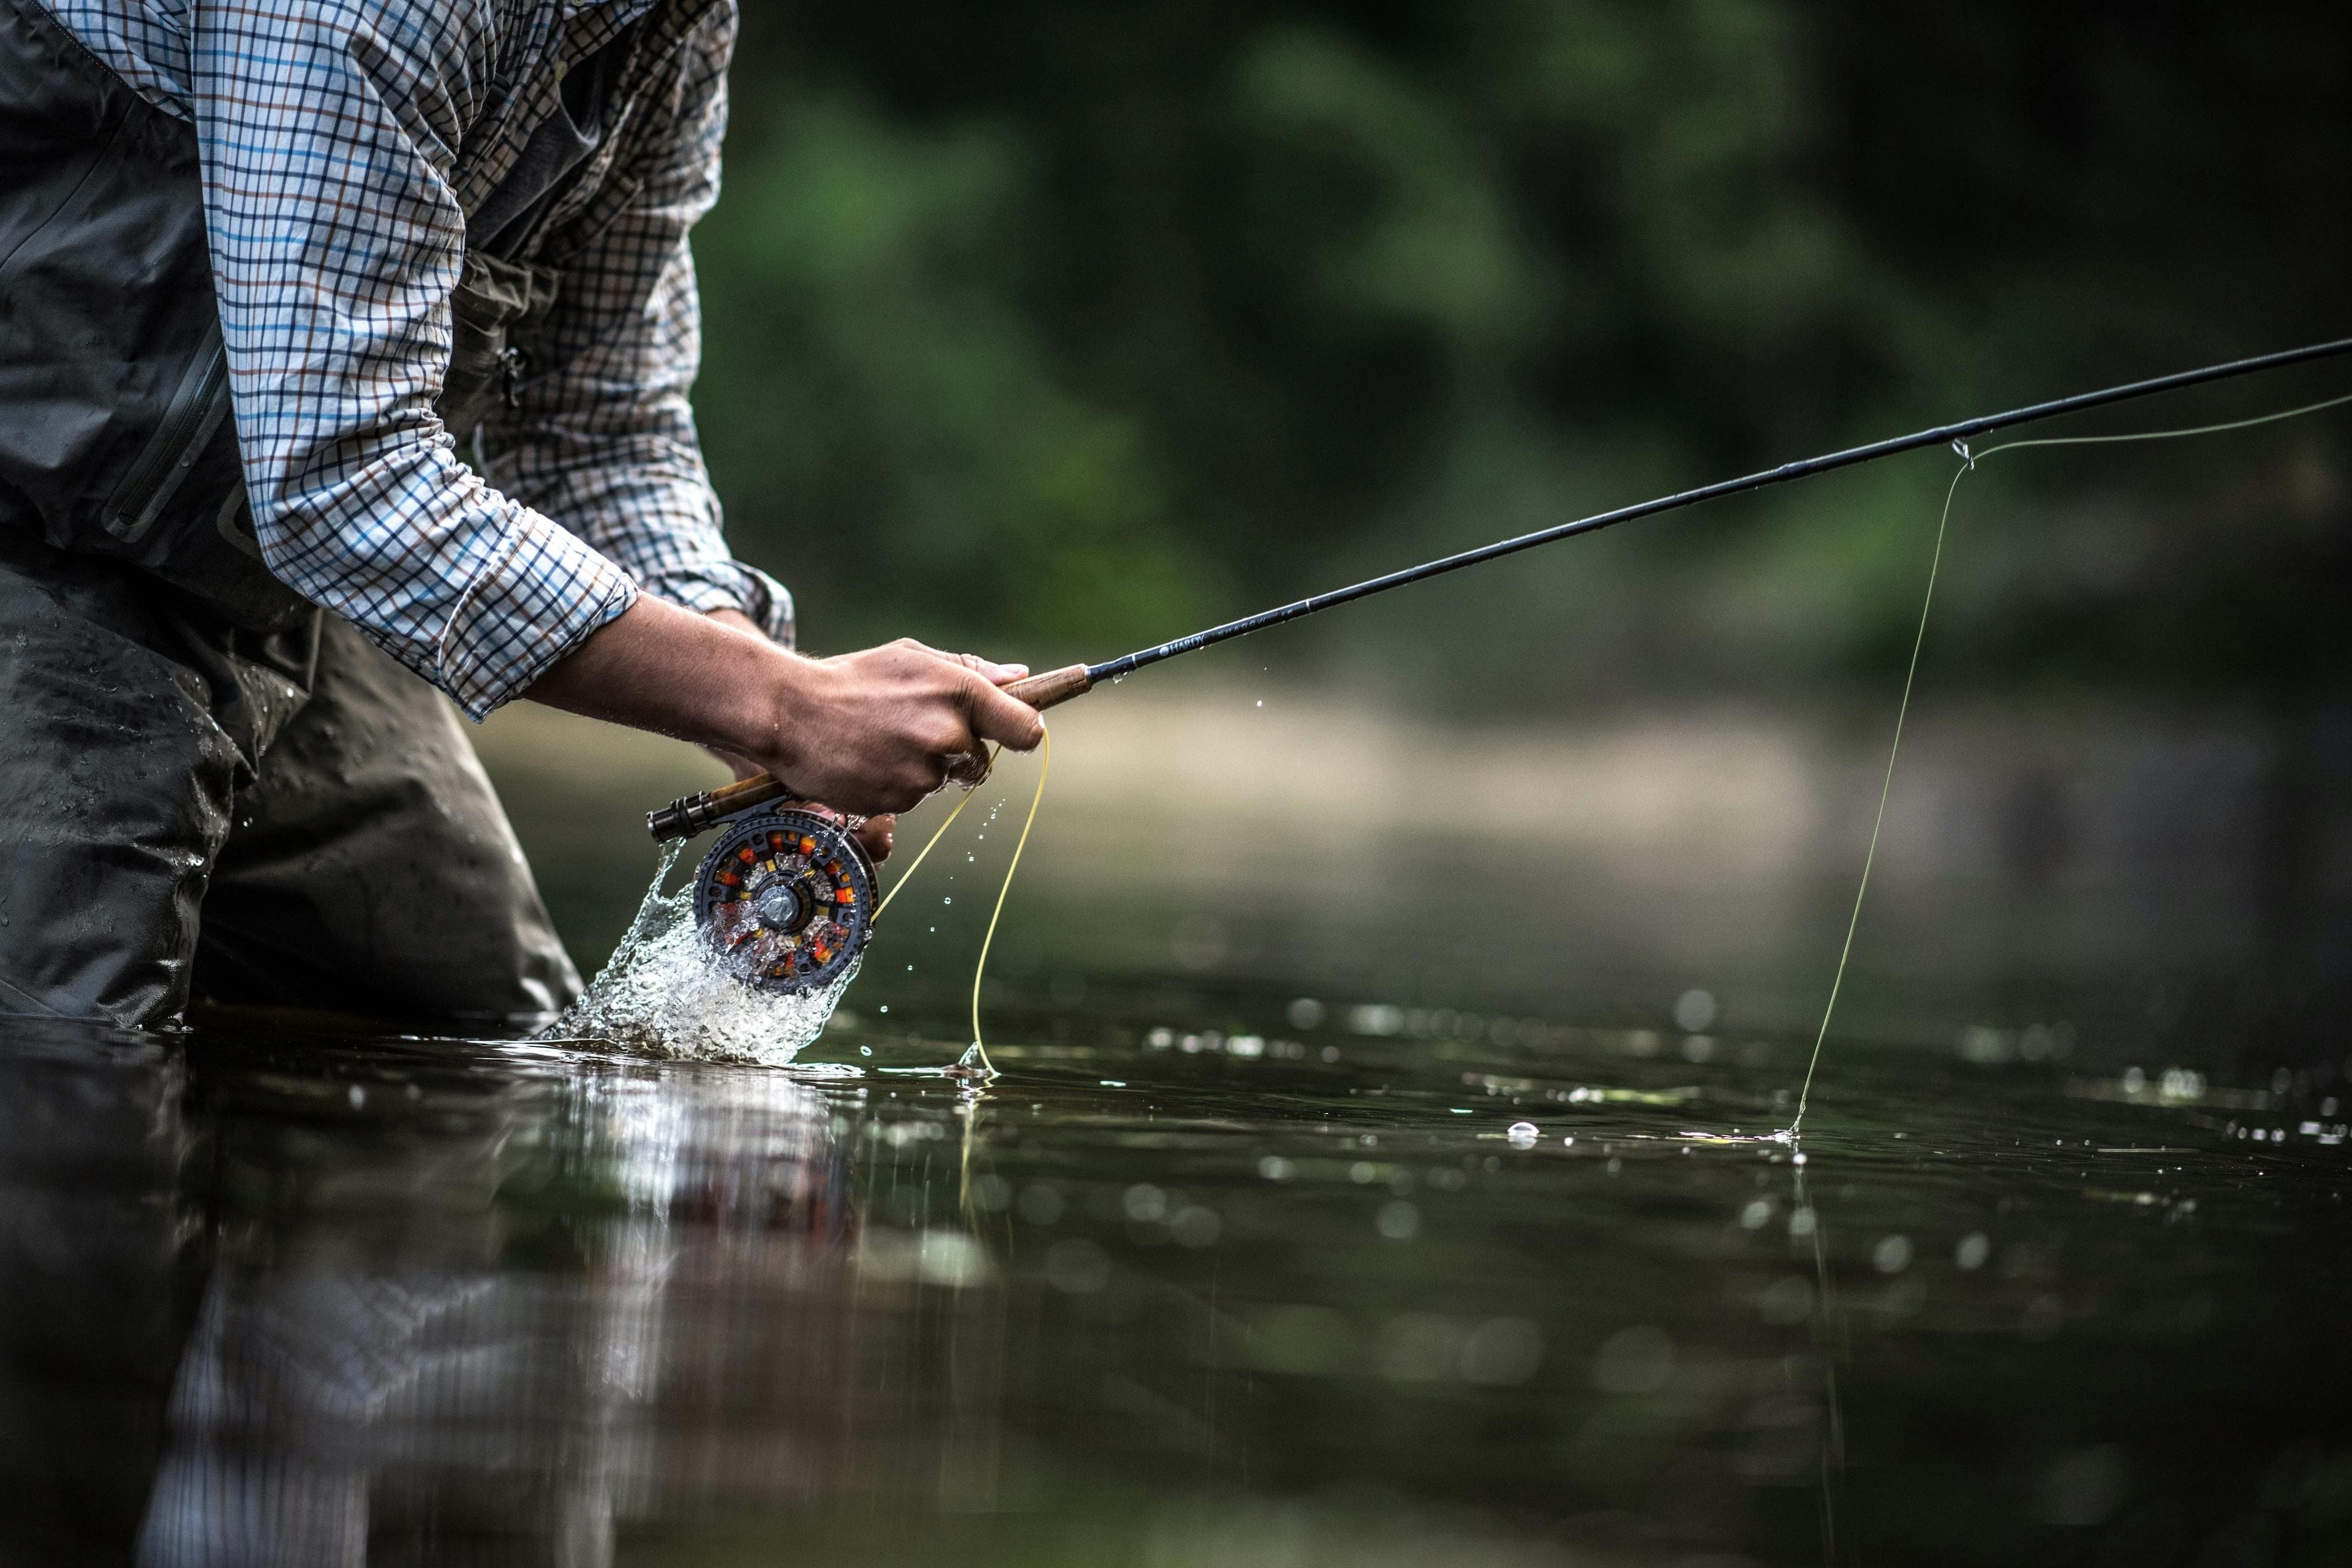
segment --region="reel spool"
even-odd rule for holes
[[[723,964],[748,984],[778,994],[795,994],[821,989],[842,976],[857,962],[871,936],[877,876],[870,858],[845,826],[808,809],[782,805],[756,809],[730,824],[696,868],[692,907],[699,933]]]

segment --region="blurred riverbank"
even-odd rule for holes
[[[1805,1033],[1817,1022],[1862,868],[1893,711],[1656,711],[1521,729],[1446,727],[1322,694],[1170,683],[1099,695],[1055,713],[1052,783],[992,961],[992,987],[1042,1000],[1114,974],[1181,994],[1196,978],[1354,1006],[1466,1010],[1667,1027],[1679,1003],[1698,1028]],[[2206,1065],[2328,1057],[2347,995],[2340,956],[2352,947],[2352,716],[2050,705],[1943,707],[1915,710],[1840,1015],[1840,1031],[1983,1051],[2079,1048],[2098,1058]],[[691,749],[518,704],[476,735],[569,942],[591,968],[624,930],[654,862],[644,811],[723,775]],[[1035,773],[1010,758],[931,861],[905,924],[886,927],[849,1004],[950,1027]],[[943,809],[930,805],[900,830],[903,866]]]

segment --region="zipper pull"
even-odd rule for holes
[[[504,401],[509,411],[520,408],[521,382],[530,369],[530,357],[527,351],[519,346],[509,344],[500,353],[499,361],[502,369]]]

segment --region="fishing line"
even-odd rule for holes
[[[1042,802],[1050,760],[1050,735],[1041,724],[1040,767],[1034,794],[988,923],[975,969],[971,995],[972,1046],[967,1057],[976,1052],[978,1063],[992,1078],[996,1073],[985,1052],[980,1023],[980,1003],[987,960],[1010,889]],[[875,909],[873,920],[877,924],[891,902],[907,885],[977,792],[968,790]],[[1001,746],[992,749],[989,760],[991,771],[1002,750]]]
[[[873,920],[877,924],[899,891],[904,889],[976,793],[976,788],[967,791],[900,876],[888,892],[884,895],[874,911]],[[989,762],[991,769],[1001,750],[1000,746],[991,752]]]
[[[1811,1089],[1847,969],[1883,827],[1929,619],[1951,512],[1959,483],[1982,460],[2000,453],[2034,447],[2106,444],[2183,438],[2227,432],[2273,423],[2352,403],[2352,393],[2310,405],[2249,418],[2192,427],[2101,436],[2020,439],[1972,453],[1962,440],[1952,443],[1964,458],[1948,488],[1938,520],[1927,578],[1864,863],[1825,1010],[1788,1137],[1800,1134]],[[1050,737],[1041,730],[1040,768],[1034,795],[989,921],[976,966],[971,994],[972,1047],[983,1069],[995,1073],[986,1055],[980,1017],[980,1002],[987,961],[1011,885],[1043,798],[1050,760]],[[971,797],[968,793],[935,832],[875,912],[877,921],[942,837]]]
[[[1785,1136],[1792,1140],[1800,1134],[1812,1083],[1847,968],[1889,800],[1905,723],[1912,699],[1950,515],[1959,483],[1981,461],[2000,453],[2032,447],[2111,444],[2176,439],[2234,431],[2305,416],[2352,403],[2352,393],[2305,405],[2238,420],[2184,428],[2098,436],[2028,438],[2005,443],[1973,453],[1961,439],[1952,443],[1963,460],[1949,484],[1939,517],[1927,580],[1905,680],[1887,763],[1865,859],[1823,1017],[1808,1066],[1796,1114]]]
[[[764,772],[648,813],[647,830],[657,842],[686,838],[712,826],[723,831],[697,869],[691,895],[695,919],[706,941],[727,954],[749,983],[781,994],[803,994],[835,984],[855,965],[871,933],[873,919],[896,893],[877,896],[876,868],[823,812],[811,812],[788,781]],[[2166,392],[2352,353],[2351,337],[2207,366],[2043,402],[1807,458],[1553,525],[1302,599],[1098,664],[1078,664],[1015,680],[1003,692],[1041,711],[1150,665],[1359,600],[1570,537],[1927,447],[1948,444],[1973,466],[1967,442],[1998,430]],[[2250,419],[2175,431],[2011,442],[1992,449],[2173,437],[2236,429],[2333,405],[2333,402]],[[1809,1089],[1847,961],[1893,775],[1892,752],[1864,878],[1805,1086]],[[1903,712],[1906,713],[1927,617],[1926,603],[1906,679]],[[908,869],[919,868],[956,817],[952,812]],[[1937,565],[1954,497],[1948,489],[1937,532]],[[817,852],[824,841],[844,850],[836,857]],[[975,1003],[974,1052],[981,1052]]]
[[[990,919],[975,971],[971,997],[972,1049],[978,1053],[980,1066],[992,1077],[995,1071],[988,1059],[981,1032],[980,1003],[986,962],[1009,890],[1043,798],[1050,760],[1050,733],[1040,724],[1040,768],[1034,795]]]

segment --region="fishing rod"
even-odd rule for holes
[[[1075,665],[1024,679],[1003,689],[1041,711],[1146,666],[1406,585],[1613,525],[1927,447],[1951,445],[1966,457],[1968,441],[1987,433],[2147,396],[2352,353],[2352,337],[2294,348],[2063,397],[1860,446],[1646,500],[1494,542],[1300,600],[1100,663]],[[647,816],[648,829],[656,842],[688,837],[747,808],[793,794],[789,785],[766,773],[719,789],[682,798]]]

